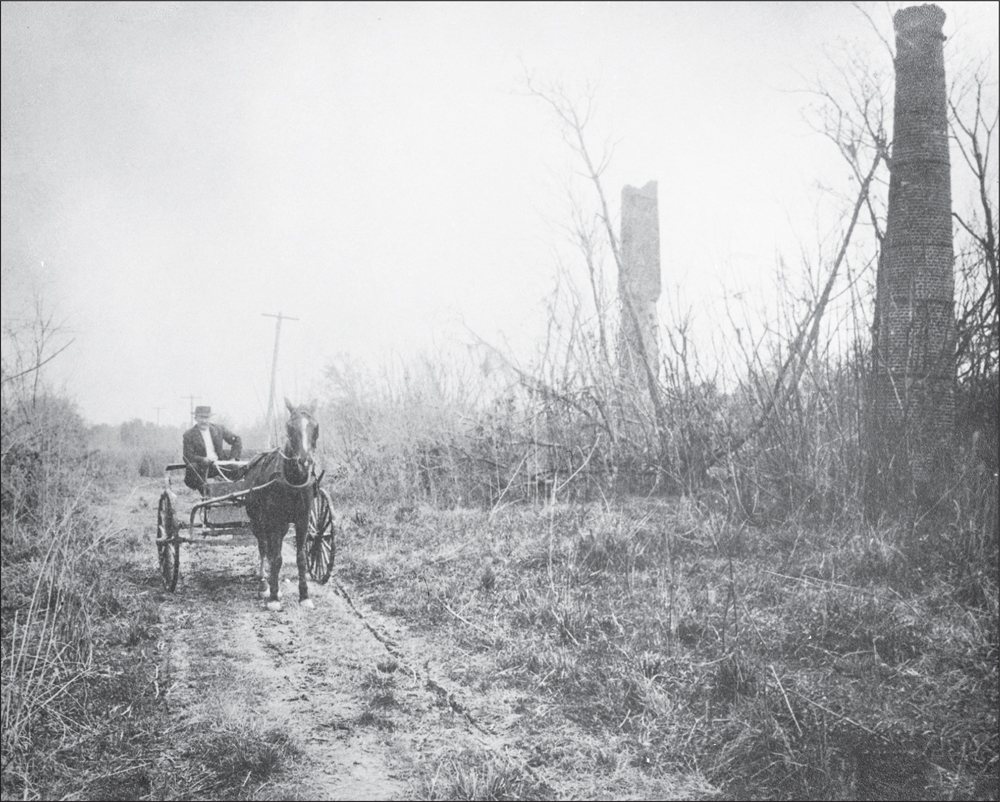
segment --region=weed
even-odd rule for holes
[[[145,768],[158,741],[162,715],[158,671],[152,646],[158,634],[159,621],[155,601],[132,582],[121,559],[129,557],[107,549],[108,532],[92,529],[92,521],[70,509],[46,535],[49,546],[41,558],[26,565],[7,565],[4,570],[5,611],[3,621],[3,794],[14,796],[58,797],[85,788],[87,795],[105,798],[129,798],[148,790],[153,780]],[[36,574],[31,588],[17,580],[25,567]]]
[[[491,566],[487,566],[481,574],[479,584],[481,589],[488,592],[493,591],[496,587],[496,574]]]
[[[395,658],[388,657],[390,658],[383,658],[378,661],[376,665],[378,671],[388,674],[391,674],[397,671],[401,667]]]
[[[425,770],[418,783],[417,798],[432,800],[487,800],[497,802],[508,800],[527,800],[551,798],[551,789],[526,775],[523,770],[508,761],[489,753],[464,749],[460,754],[446,757],[431,770]]]
[[[377,692],[372,694],[368,701],[369,708],[386,710],[400,707],[399,703],[395,695],[391,690]]]
[[[301,753],[291,738],[284,730],[272,729],[261,730],[257,725],[247,724],[240,726],[232,726],[221,731],[212,731],[196,736],[185,754],[194,767],[197,791],[189,790],[192,796],[206,794],[219,799],[253,799],[261,786],[272,780],[290,765],[291,761]]]
[[[394,673],[399,664],[390,666],[387,661],[378,663],[376,671],[368,671],[361,681],[361,688],[368,690],[381,691],[393,688],[396,684],[396,679]],[[388,672],[385,668],[391,668]]]
[[[359,714],[355,720],[358,726],[373,726],[380,730],[390,732],[395,730],[396,726],[392,719],[378,712],[368,709]]]

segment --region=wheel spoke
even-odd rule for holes
[[[160,498],[157,513],[157,549],[159,566],[165,588],[171,592],[175,589],[178,577],[179,557],[179,542],[176,536],[176,529],[174,525],[173,511],[170,496],[165,493]]]
[[[310,574],[314,580],[322,584],[328,580],[331,572],[335,550],[333,519],[329,498],[325,491],[319,491],[314,498],[307,535],[308,563]]]

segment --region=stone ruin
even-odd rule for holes
[[[621,374],[645,386],[647,378],[643,359],[643,354],[655,377],[659,372],[659,355],[657,303],[661,293],[660,247],[659,233],[657,181],[649,181],[645,186],[638,188],[626,185],[622,191],[621,224],[621,262],[618,285],[621,308],[621,324],[618,351]]]

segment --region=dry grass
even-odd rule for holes
[[[504,802],[508,800],[539,800],[551,798],[551,789],[529,776],[518,766],[488,751],[465,749],[454,753],[434,765],[433,770],[426,768],[417,782],[416,793],[417,798],[431,800],[487,800],[491,802]]]
[[[127,535],[93,518],[84,502],[91,489],[84,487],[42,531],[20,527],[13,520],[4,523],[2,681],[3,799],[162,799],[181,798],[236,799],[259,798],[298,752],[285,733],[263,730],[252,722],[226,720],[183,734],[186,749],[177,750],[164,698],[171,679],[163,672],[159,611],[163,595],[158,577],[149,570],[152,546],[140,537]]]
[[[24,559],[5,562],[3,569],[3,796],[54,799],[64,795],[107,798],[139,798],[150,791],[152,780],[148,767],[159,738],[162,684],[155,653],[158,619],[155,600],[146,580],[147,571],[132,570],[128,554],[122,555],[120,533],[94,525],[78,497],[43,531],[20,530],[15,524],[5,526],[4,546]]]
[[[402,519],[390,509],[365,511],[366,526],[348,529],[343,568],[374,607],[407,620],[453,650],[452,677],[475,692],[498,688],[521,695],[519,729],[525,747],[537,754],[537,765],[581,779],[576,796],[672,794],[740,798],[968,798],[995,795],[997,767],[997,587],[995,571],[962,569],[928,536],[919,539],[890,528],[876,532],[856,523],[833,529],[793,527],[753,529],[701,511],[692,501],[673,503],[509,509],[490,513],[438,513],[428,509]],[[523,799],[534,793],[503,778],[502,766],[489,762],[460,776],[441,759],[425,794],[458,799],[469,789]]]
[[[223,727],[215,726],[194,734],[182,756],[185,763],[183,774],[183,788],[179,782],[173,793],[185,798],[234,800],[267,798],[269,787],[276,777],[291,765],[300,752],[286,731],[274,728],[266,729],[253,721],[238,721],[229,719]]]

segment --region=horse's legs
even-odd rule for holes
[[[308,609],[314,609],[314,603],[309,597],[306,575],[307,569],[307,557],[305,547],[308,522],[308,512],[303,516],[299,516],[295,522],[296,554],[296,560],[298,573],[299,593],[300,605]]]
[[[247,510],[251,531],[257,541],[259,558],[259,565],[258,576],[260,583],[260,597],[264,598],[269,595],[269,590],[265,571],[266,549],[265,547],[266,541],[262,523],[259,518],[257,510],[248,506]]]
[[[260,582],[260,595],[262,599],[269,597],[269,584],[265,567],[267,560],[265,540],[263,536],[258,536],[257,540],[258,544],[259,558],[259,570],[258,574]]]
[[[279,576],[282,563],[281,553],[284,536],[284,531],[280,526],[268,533],[267,541],[269,562],[269,594],[267,608],[273,611],[278,611],[282,609],[279,599]]]
[[[265,522],[254,513],[249,516],[252,531],[257,541],[259,557],[259,564],[258,575],[260,583],[260,599],[269,599],[271,595],[271,585],[268,580],[270,566],[268,542],[269,538]]]

